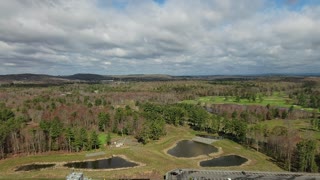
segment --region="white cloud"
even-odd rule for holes
[[[2,65],[7,66],[16,66],[16,64],[14,63],[5,63]]]
[[[10,68],[0,68],[0,73],[4,74],[13,72],[20,73],[26,72],[41,73],[47,68],[51,74],[69,74],[82,72],[109,74],[152,73],[185,74],[219,74],[228,73],[239,74],[276,72],[281,73],[318,72],[320,53],[320,9],[319,5],[310,6],[306,5],[299,10],[289,10],[283,7],[276,7],[268,1],[236,0],[205,0],[201,1],[187,0],[183,1],[169,0],[160,6],[152,1],[125,1],[118,7],[107,1],[103,1],[104,5],[99,7],[101,0],[91,1],[87,0],[69,1],[13,1],[0,1],[0,62]],[[10,63],[16,65],[11,68]]]

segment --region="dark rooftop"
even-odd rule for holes
[[[302,173],[280,172],[271,172],[249,171],[236,171],[214,170],[207,170],[187,169],[176,169],[166,173],[165,179],[168,180],[181,180],[188,179],[193,180],[197,179],[198,180],[230,180],[237,179],[264,180],[312,180],[320,180],[320,174],[316,173]]]

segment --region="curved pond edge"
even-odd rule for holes
[[[59,168],[66,169],[73,169],[85,171],[106,171],[121,170],[134,168],[138,168],[144,166],[146,166],[146,164],[139,162],[134,161],[128,158],[124,155],[112,155],[107,157],[103,157],[92,159],[87,159],[79,161],[80,160],[70,161],[52,162],[34,162],[26,164],[22,164],[13,168],[13,171],[16,173],[21,173],[32,172],[30,171],[15,171],[18,167],[27,165],[36,164],[56,164],[52,167],[39,169],[40,171],[50,169],[61,169]],[[116,168],[102,169],[97,169],[79,168],[73,168],[65,167],[64,165],[68,163],[80,162],[93,161],[107,159],[113,157],[119,157],[124,159],[127,161],[137,164],[137,166],[131,167]]]
[[[215,152],[205,155],[201,155],[194,157],[177,157],[172,155],[168,153],[168,151],[176,146],[177,146],[178,142],[185,140],[189,140],[192,141],[192,139],[182,139],[175,141],[175,143],[169,147],[164,149],[163,152],[167,155],[174,158],[181,159],[201,159],[211,157],[211,158],[223,154],[223,151],[221,147],[218,147],[214,146],[217,148],[217,152]],[[210,145],[212,144],[207,144]]]
[[[24,173],[32,171],[40,171],[48,169],[52,169],[56,167],[57,165],[57,163],[55,162],[34,162],[32,163],[22,164],[14,167],[13,170],[16,173],[22,173],[20,172]],[[53,165],[51,166],[42,168],[31,170],[17,170],[20,168],[24,166],[28,166],[31,165]]]
[[[146,166],[146,164],[139,162],[134,161],[128,158],[124,155],[113,155],[111,156],[102,158],[90,159],[79,161],[72,161],[64,162],[60,164],[59,168],[69,169],[73,169],[87,171],[106,171],[121,170],[134,168],[138,168],[144,166]],[[68,163],[82,162],[93,161],[107,159],[112,158],[114,157],[119,157],[127,161],[137,164],[137,166],[129,167],[116,168],[100,169],[80,168],[73,168],[65,167],[64,165]]]
[[[203,159],[200,161],[198,161],[197,166],[203,168],[224,168],[237,167],[241,167],[246,166],[251,164],[252,160],[243,156],[236,154],[232,153],[230,154],[223,154],[225,155],[220,154],[220,155],[204,159]],[[230,155],[237,156],[247,159],[247,161],[240,165],[230,166],[222,166],[208,167],[204,167],[200,165],[200,162],[203,161],[211,160],[212,159],[221,157],[226,156],[232,156]]]

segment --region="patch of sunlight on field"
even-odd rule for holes
[[[106,140],[107,134],[103,133],[100,133],[98,136],[98,137],[100,144],[101,145],[102,145],[106,144]]]

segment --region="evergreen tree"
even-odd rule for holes
[[[1,107],[3,108],[0,108],[0,121],[6,121],[10,119],[15,117],[15,114],[9,109],[5,107]]]
[[[242,121],[237,120],[233,120],[234,131],[234,135],[238,141],[243,142],[245,141],[247,130],[247,123]]]
[[[44,145],[45,143],[45,149],[48,150],[48,147],[50,151],[51,149],[51,136],[49,136],[49,135],[51,124],[49,121],[41,120],[40,123],[40,127],[42,130],[44,134],[45,138]]]
[[[75,150],[74,144],[75,146],[74,142],[75,144],[75,135],[73,129],[72,130],[69,126],[65,131],[65,136],[68,143],[68,149],[69,151],[73,151],[74,148]]]
[[[237,95],[235,99],[235,102],[240,102],[240,100],[241,100],[239,95]]]
[[[88,137],[87,130],[86,130],[83,128],[81,128],[80,131],[80,138],[82,142],[82,149],[85,150],[87,149],[88,145]]]
[[[108,113],[107,113],[102,112],[98,114],[98,123],[99,131],[105,131],[106,129],[106,127],[108,127],[110,123],[110,117]]]
[[[61,134],[63,129],[63,125],[60,121],[58,117],[55,117],[51,123],[50,122],[50,127],[49,132],[52,142],[51,140],[52,145],[51,143],[51,149],[53,150],[57,150],[59,149],[59,145],[56,143],[57,139]]]
[[[317,142],[314,140],[303,140],[297,144],[297,151],[296,149],[297,158],[296,163],[297,161],[297,170],[303,172],[317,172],[318,170],[318,168],[315,161],[316,152],[318,147],[317,146]]]
[[[147,144],[150,140],[150,130],[147,125],[145,125],[142,130],[138,133],[136,137],[139,143],[140,142],[144,144]]]
[[[161,117],[157,117],[159,118],[153,120],[151,121],[153,122],[149,123],[150,135],[149,137],[153,140],[158,140],[161,136],[165,135],[166,131],[165,133],[165,122],[163,118]]]
[[[88,148],[97,149],[98,149],[100,144],[99,141],[98,134],[94,131],[92,131],[90,135],[90,147]]]
[[[88,138],[87,131],[83,128],[81,128],[78,132],[75,139],[75,143],[76,151],[85,150],[88,148]]]
[[[96,99],[95,102],[95,106],[100,106],[102,104],[102,100],[100,99]]]

